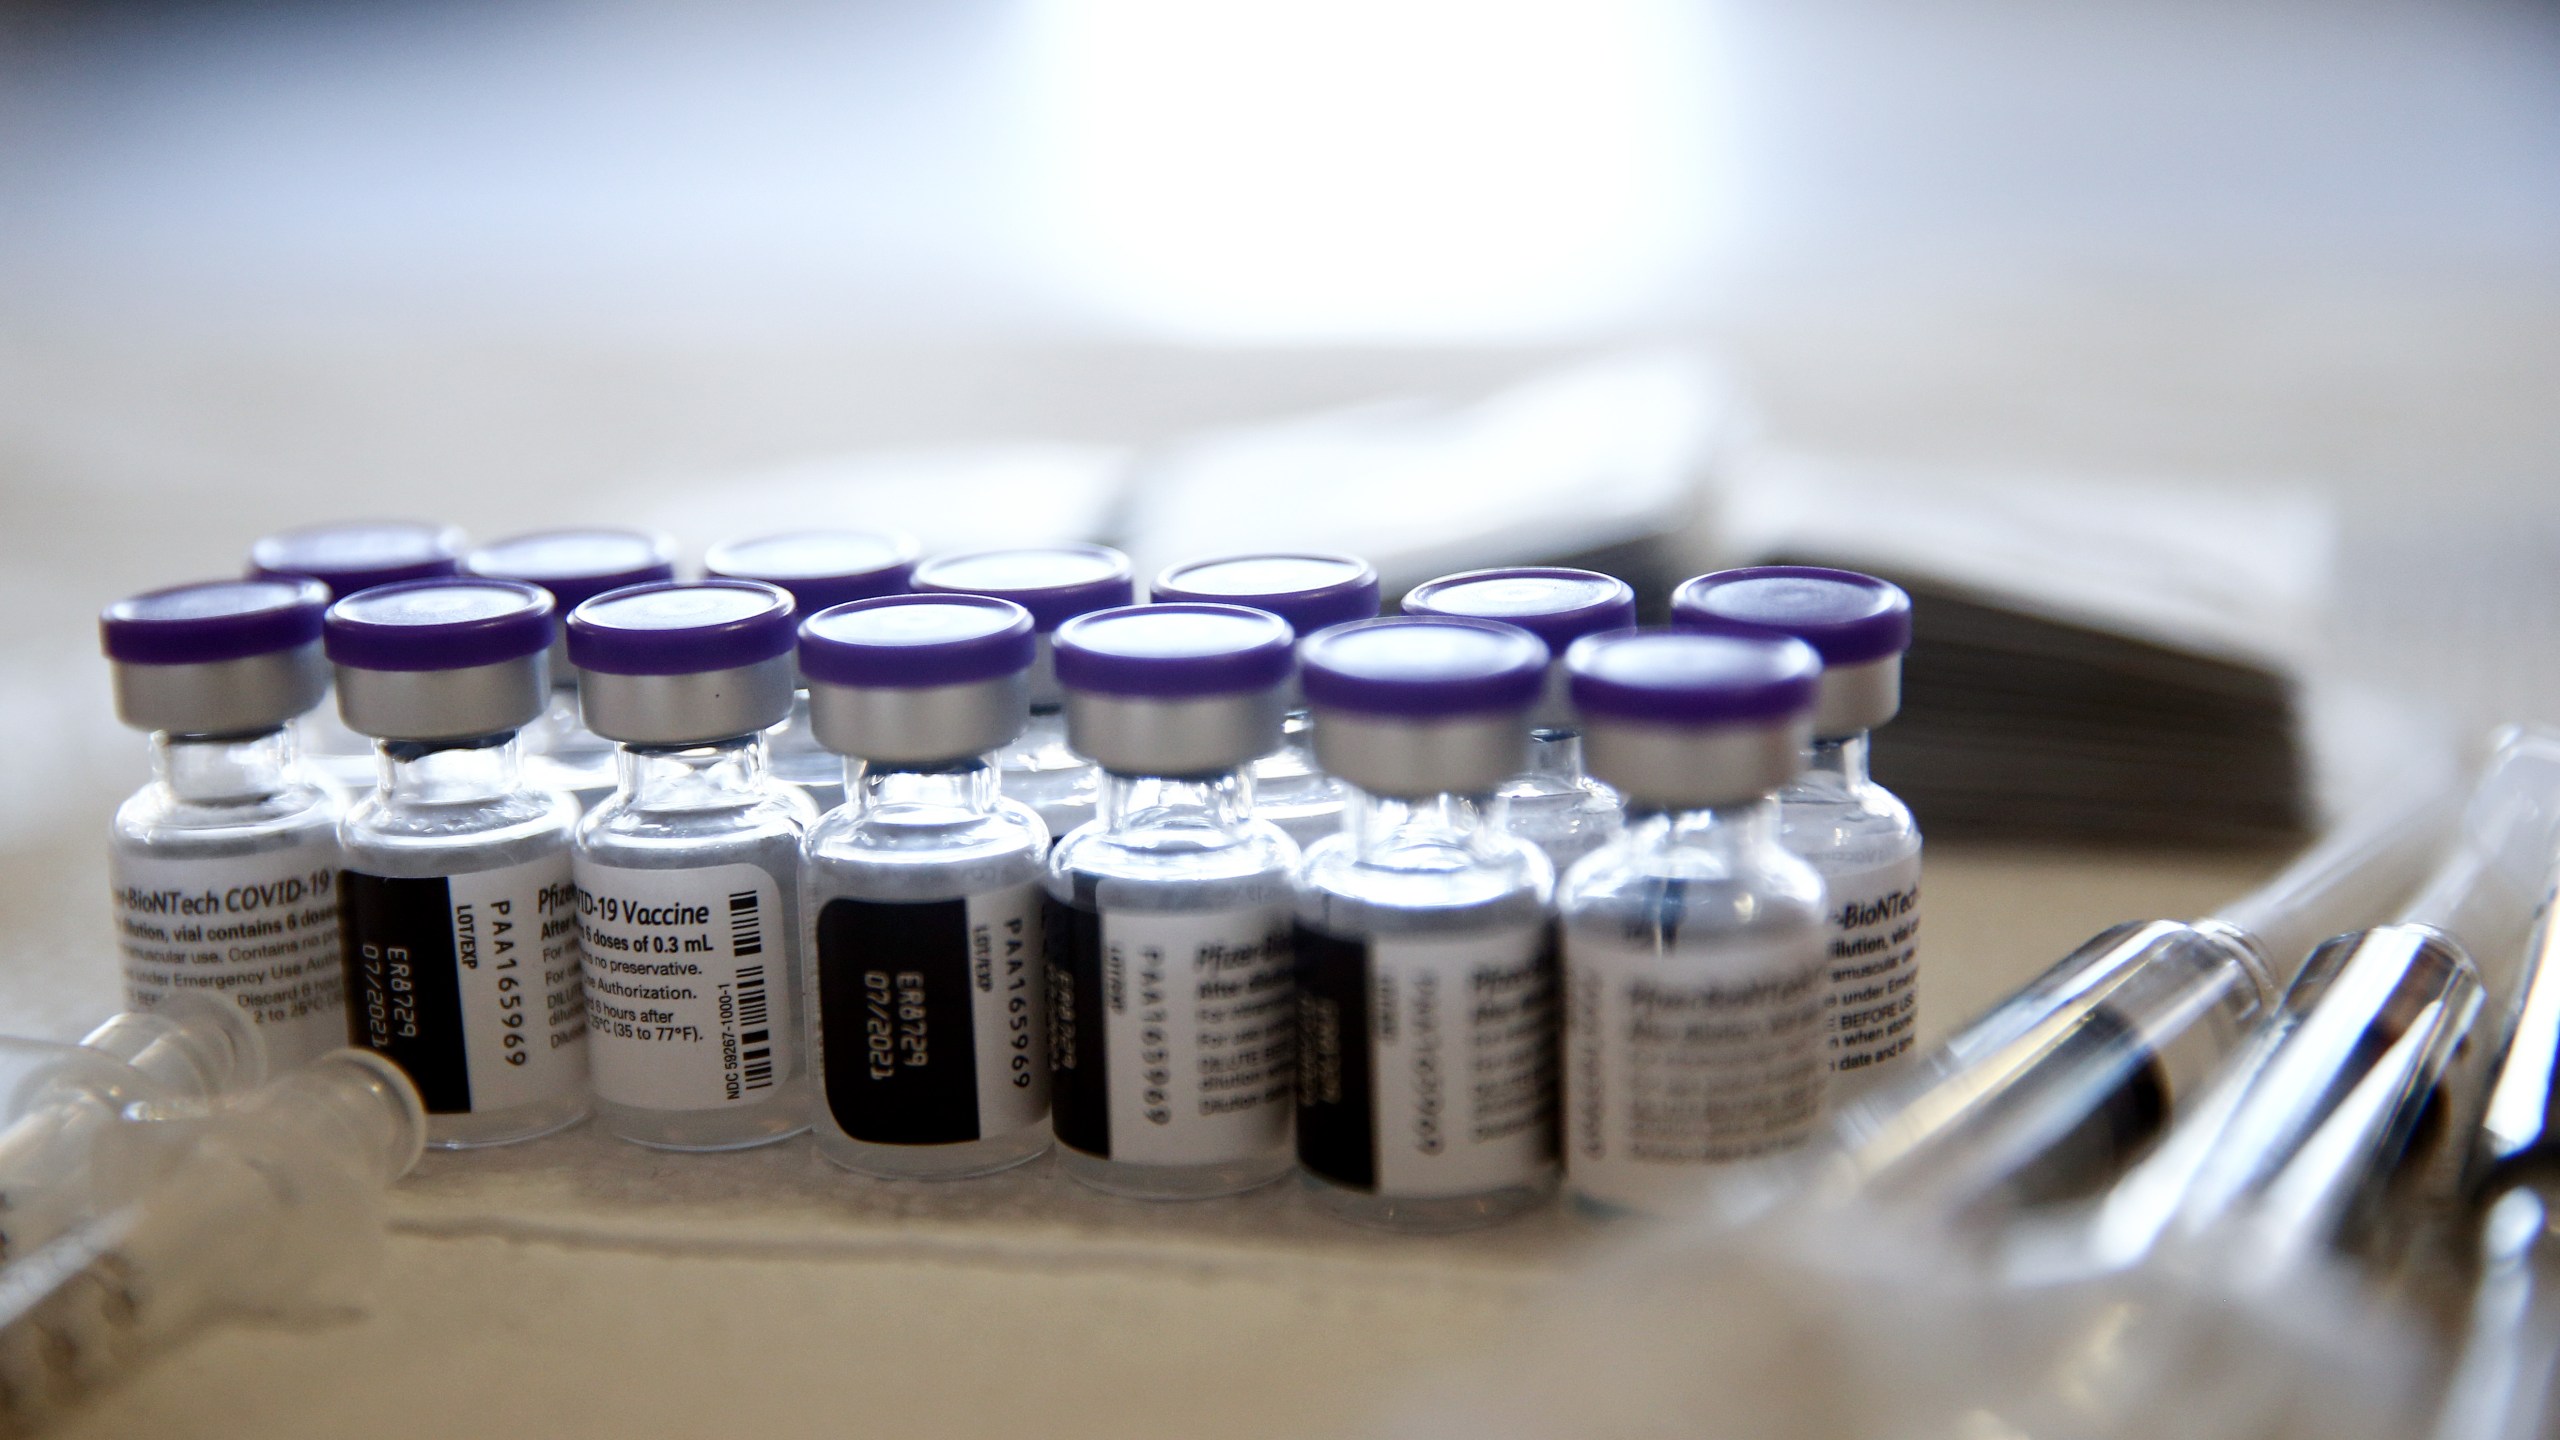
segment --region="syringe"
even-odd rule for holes
[[[2287,1036],[2336,1062],[2325,1076],[2380,1076],[2368,1085],[2261,1093],[2247,1133],[2282,1139],[2266,1177],[2236,1167],[2188,1217],[2201,1233],[2215,1214],[2293,1215],[2296,1236],[2333,1232],[2395,1149],[2419,1078],[2441,1072],[2449,1009],[2477,1008],[2468,965],[2439,964],[2442,944],[2404,943],[2400,967],[2374,935],[2340,942],[2273,999],[2267,958],[2242,939],[2244,924],[2300,954],[2331,927],[2378,918],[2424,878],[2456,801],[2432,785],[2371,806],[2261,893],[2206,922],[2135,927],[2101,938],[1958,1037],[1925,1073],[1845,1115],[1807,1190],[1775,1184],[1682,1225],[1645,1233],[1540,1306],[1524,1336],[1399,1418],[1401,1435],[1579,1437],[1658,1434],[1668,1419],[1735,1434],[2136,1434],[2167,1405],[2184,1421],[2231,1399],[2243,1434],[2250,1414],[2334,1421],[2325,1440],[2396,1432],[2409,1352],[2351,1324],[2360,1309],[2323,1312],[2283,1336],[2182,1265],[2097,1264],[2087,1205],[2058,1204],[2030,1212],[2038,1223],[1948,1229],[1951,1218],[2014,1219],[2002,1199],[2115,1193],[2106,1182],[2131,1161],[2162,1167],[2181,1145],[2189,1181],[2223,1129],[2246,1085],[2214,1084],[2218,1072],[2256,1078],[2265,1051]],[[2508,740],[2485,792],[2547,793]],[[2190,1187],[2157,1183],[2150,1239],[2169,1233]],[[2199,1382],[2192,1366],[2219,1354],[2228,1364],[2214,1386]],[[2370,1054],[2335,1048],[2352,1035],[2382,1043]],[[2116,1263],[2159,1254],[2136,1243]],[[2319,1252],[2287,1238],[2289,1260]]]
[[[414,1089],[399,1068],[369,1052],[341,1049],[280,1078],[200,1126],[159,1132],[179,1153],[141,1193],[0,1269],[0,1434],[25,1434],[205,1322],[233,1312],[278,1313],[346,1300],[379,1259],[384,1189],[414,1164],[424,1144],[427,1117]]]
[[[2469,947],[2502,945],[2516,928],[2518,895],[2547,893],[2560,843],[2560,771],[2547,744],[2511,736],[2467,806],[2462,842],[2395,922],[2329,940],[2312,953],[2266,1027],[2156,1150],[2107,1193],[2084,1224],[2022,1227],[2011,1236],[2004,1279],[2045,1316],[2034,1339],[1985,1373],[2023,1376],[1982,1401],[1983,1412],[2024,1433],[2159,1435],[2192,1420],[2210,1394],[2234,1433],[2333,1433],[2337,1424],[2401,1433],[2415,1353],[2338,1256],[2381,1233],[2431,1107],[2461,1108],[2446,1092],[2458,1049],[2479,1022],[2486,993]],[[2317,1328],[2290,1323],[2316,1312]]]
[[[1813,1192],[1993,1217],[2017,1206],[2094,1195],[2145,1153],[2263,1021],[2296,962],[2323,936],[2378,918],[2414,885],[2441,848],[2457,809],[2449,778],[2425,768],[2366,805],[2267,885],[2201,920],[2130,922],[2098,935],[1920,1060],[1905,1077],[1839,1112],[1799,1166],[1811,1168]]]
[[[2204,1103],[2186,1117],[2163,1145],[2108,1193],[2093,1229],[2094,1257],[2103,1269],[2137,1263],[2163,1243],[2215,1241],[2231,1251],[2226,1277],[2276,1276],[2349,1239],[2376,1215],[2374,1206],[2415,1136],[2418,1121],[2483,1007],[2485,992],[2474,963],[2458,939],[2414,917],[2336,938],[2316,949],[2280,1004],[2276,1017]]]
[[[2523,933],[2553,882],[2553,858],[2560,853],[2560,735],[2515,729],[2506,734],[2464,809],[2459,843],[2392,923],[2331,939],[2312,953],[2270,1024],[2198,1113],[2108,1196],[2096,1234],[2101,1259],[2125,1264],[2163,1241],[2245,1233],[2246,1272],[2273,1275],[2318,1249],[2353,1241],[2379,1216],[2380,1187],[2400,1174],[2422,1112],[2428,1107],[2467,1120],[2479,1093],[2453,1073],[2456,1047],[2469,1037],[2489,993],[2511,993]]]
[[[2494,1077],[2475,1145],[2471,1187],[2479,1272],[2463,1347],[2435,1425],[2436,1440],[2533,1440],[2560,1428],[2560,913],[2560,896],[2548,900],[2527,949],[2521,1004]]]
[[[115,1186],[140,1183],[124,1171],[138,1151],[128,1145],[127,1120],[179,1119],[204,1113],[227,1097],[251,1090],[265,1078],[265,1050],[256,1030],[231,1004],[206,997],[178,993],[151,1010],[123,1012],[109,1018],[75,1045],[0,1036],[0,1262],[27,1252],[86,1217]]]

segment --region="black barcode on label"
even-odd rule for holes
[[[772,1084],[774,1071],[768,1015],[768,1004],[763,966],[739,966],[735,993],[743,1089],[767,1088]],[[752,907],[753,895],[745,897]]]
[[[734,957],[741,958],[761,953],[759,894],[753,890],[731,894],[729,898],[730,921],[732,929],[732,952]]]

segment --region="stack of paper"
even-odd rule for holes
[[[1907,587],[1915,601],[1915,641],[1906,662],[1903,714],[1876,739],[1875,772],[1912,804],[1929,833],[2243,844],[2295,836],[2317,818],[2300,684],[2317,636],[2332,547],[2330,517],[2319,503],[2291,491],[2096,482],[2066,477],[1961,475],[1776,455],[1752,465],[1729,498],[1725,542],[1736,559],[1834,565],[1882,575]]]

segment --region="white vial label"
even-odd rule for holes
[[[1835,1096],[1863,1088],[1882,1076],[1882,1068],[1911,1054],[1916,1040],[1917,942],[1920,925],[1920,854],[1916,852],[1880,865],[1835,870],[1817,861],[1830,899],[1828,948],[1829,982],[1825,1023]]]
[[[580,859],[575,864],[592,1076],[597,1097],[615,1104],[649,1110],[702,1110],[769,1099],[777,1078],[793,1075],[796,1038],[775,1021],[776,987],[789,972],[787,929],[778,882],[759,866],[738,864],[679,870],[609,867]]]
[[[416,1084],[430,1114],[484,1114],[579,1092],[586,1082],[586,1025],[570,856],[565,851],[520,865],[447,877],[403,878],[344,871],[339,883],[352,1041],[394,1059]]]
[[[1252,1158],[1286,1145],[1293,1108],[1294,994],[1291,972],[1291,917],[1285,905],[1267,905],[1204,913],[1097,912],[1057,905],[1051,915],[1053,953],[1063,954],[1065,975],[1053,974],[1053,1092],[1059,1140],[1089,1154],[1142,1165],[1203,1165]]]
[[[1302,1165],[1331,1182],[1382,1196],[1421,1198],[1481,1194],[1537,1181],[1554,1168],[1554,969],[1545,926],[1527,926],[1461,936],[1339,939],[1301,928],[1296,937],[1300,998],[1298,1151]]]
[[[177,858],[110,852],[112,898],[128,1002],[145,1010],[171,994],[193,992],[228,999],[260,1030],[272,1070],[291,1068],[347,1043],[336,883],[340,854],[334,838],[323,837],[289,849],[244,856]]]
[[[961,1143],[1012,1134],[1047,1118],[1049,1091],[1040,889],[1029,884],[941,901],[897,902],[838,897],[825,902],[815,921],[819,1035],[826,1114],[843,1134],[866,1143],[912,1145]]]
[[[1567,1002],[1563,1109],[1567,1174],[1575,1192],[1603,1203],[1652,1212],[1667,1208],[1696,1187],[1702,1167],[1788,1149],[1805,1138],[1822,1110],[1827,1070],[1822,1027],[1826,931],[1810,926],[1794,933],[1723,947],[1682,947],[1665,954],[1645,945],[1568,930],[1564,941]]]

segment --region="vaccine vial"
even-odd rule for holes
[[[1408,1230],[1452,1230],[1499,1220],[1543,1200],[1554,1188],[1556,965],[1548,914],[1554,875],[1542,852],[1495,823],[1493,794],[1523,766],[1530,712],[1546,688],[1549,658],[1542,643],[1517,628],[1492,622],[1405,616],[1328,628],[1301,643],[1301,680],[1314,712],[1314,751],[1326,771],[1356,786],[1348,825],[1309,848],[1299,874],[1294,949],[1299,998],[1297,1155],[1324,1207],[1355,1221]]]
[[[1019,604],[1032,615],[1037,631],[1037,653],[1030,679],[1030,721],[1021,735],[998,754],[1004,794],[1031,807],[1047,824],[1053,839],[1061,838],[1094,816],[1101,782],[1093,763],[1070,747],[1050,643],[1056,628],[1078,615],[1132,603],[1135,591],[1127,556],[1103,546],[1063,545],[978,551],[931,559],[916,568],[911,582],[917,592],[985,595]]]
[[[1332,625],[1376,617],[1380,603],[1380,583],[1374,568],[1353,556],[1324,553],[1259,553],[1205,560],[1167,568],[1149,590],[1154,602],[1226,603],[1258,609],[1280,616],[1302,638]],[[1310,718],[1302,695],[1292,687],[1281,747],[1252,765],[1256,816],[1278,826],[1303,848],[1340,829],[1349,797],[1348,787],[1317,766],[1309,745]]]
[[[1529,767],[1499,791],[1506,829],[1540,847],[1560,873],[1617,834],[1622,820],[1619,797],[1586,770],[1577,719],[1569,701],[1561,661],[1571,644],[1584,637],[1635,625],[1635,593],[1624,581],[1595,571],[1555,567],[1521,567],[1464,572],[1425,583],[1408,593],[1401,604],[1404,614],[1496,620],[1526,629],[1545,643],[1553,657],[1548,691],[1532,718]]]
[[[1857,572],[1804,566],[1762,566],[1717,572],[1687,581],[1673,595],[1675,626],[1796,638],[1812,646],[1824,661],[1805,772],[1779,792],[1781,839],[1823,876],[1828,897],[1830,986],[1826,1020],[1834,1102],[1853,1096],[1903,1068],[1915,1051],[1922,839],[1908,807],[1869,774],[1870,733],[1898,710],[1901,662],[1912,634],[1911,601],[1898,586]]]
[[[376,789],[352,806],[340,827],[344,867],[338,884],[351,1044],[383,1054],[409,1075],[430,1114],[428,1142],[446,1149],[505,1143],[559,1130],[587,1114],[587,1041],[570,842],[580,806],[568,793],[528,782],[517,732],[543,714],[551,693],[548,668],[556,628],[553,601],[542,589],[514,582],[457,578],[380,586],[335,603],[326,617],[325,639],[343,717],[355,731],[375,737],[380,761]]]
[[[1277,748],[1295,639],[1286,623],[1262,611],[1222,605],[1170,604],[1120,608],[1078,617],[1057,630],[1054,653],[1071,743],[1104,772],[1099,816],[1058,843],[1047,867],[1053,1118],[1064,1171],[1091,1187],[1135,1198],[1182,1199],[1233,1193],[1271,1181],[1291,1168],[1295,1000],[1291,972],[1292,878],[1300,852],[1276,826],[1254,818],[1248,765]]]
[[[298,758],[294,721],[319,703],[329,687],[320,634],[328,592],[316,581],[291,578],[191,584],[123,599],[103,612],[100,632],[121,720],[149,733],[154,779],[117,809],[110,834],[110,889],[125,992],[132,1009],[148,1009],[179,995],[208,995],[236,1009],[257,1028],[277,1069],[298,1065],[345,1042],[337,900],[339,792],[306,774]]]
[[[571,613],[567,642],[588,724],[617,745],[617,789],[578,823],[573,854],[595,1114],[609,1132],[640,1144],[683,1150],[735,1149],[780,1139],[806,1127],[797,880],[801,837],[817,813],[806,795],[769,773],[764,732],[788,714],[795,686],[797,612],[789,594],[756,581],[656,582],[604,593]]]
[[[572,528],[523,534],[476,548],[464,558],[463,573],[484,578],[509,580],[536,586],[553,597],[559,627],[583,601],[628,585],[672,580],[674,548],[669,538],[649,532],[609,528]],[[579,707],[578,673],[565,652],[564,628],[556,637],[549,663],[553,688],[543,713],[520,735],[528,775],[536,785],[569,791],[584,809],[599,802],[616,788],[617,770],[613,745],[586,724]]]
[[[1041,879],[1051,837],[1035,811],[1001,793],[995,755],[1024,729],[1036,645],[1031,614],[1009,601],[977,596],[902,595],[833,606],[804,622],[800,649],[818,738],[846,758],[846,801],[816,824],[804,846],[817,1080],[813,1127],[822,1156],[857,1172],[892,1178],[953,1178],[990,1173],[1026,1162],[1048,1149],[1049,1083]]]
[[[724,542],[705,553],[706,576],[761,581],[791,593],[802,618],[839,604],[907,592],[918,553],[916,541],[904,535],[851,530],[803,530]],[[821,814],[832,809],[843,800],[844,759],[816,741],[805,683],[796,691],[790,716],[767,735],[771,772],[808,794]]]
[[[324,585],[332,602],[376,585],[456,575],[466,548],[465,534],[455,526],[403,520],[372,520],[334,523],[276,532],[253,543],[247,570],[251,579],[312,579]],[[332,705],[321,705],[299,719],[295,728],[307,764],[352,795],[372,788],[375,759],[371,741],[347,729]]]
[[[1795,1147],[1821,1116],[1828,1070],[1822,1023],[1828,940],[1819,875],[1780,843],[1774,793],[1800,773],[1821,663],[1803,642],[1639,630],[1591,637],[1575,644],[1566,661],[1592,773],[1625,795],[1631,816],[1621,837],[1575,864],[1558,890],[1566,993],[1561,1104],[1567,1188],[1589,1209],[1659,1213],[1676,1206],[1710,1167]]]

